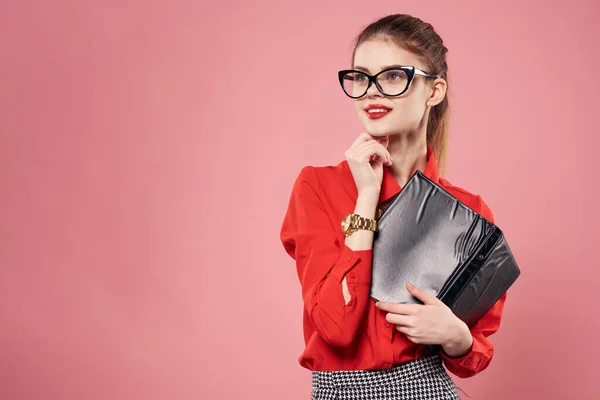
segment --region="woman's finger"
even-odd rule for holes
[[[416,344],[424,344],[424,341],[421,339],[417,337],[410,335],[406,335],[407,338],[412,342]]]
[[[387,150],[379,142],[372,140],[361,144],[354,149],[353,149],[352,153],[356,154],[358,160],[363,162],[370,161],[374,155],[379,159],[385,164],[390,164],[392,160],[391,156]]]
[[[363,132],[356,138],[350,147],[351,148],[355,147],[369,140],[371,140],[375,138],[369,134],[365,132]]]
[[[408,315],[404,315],[392,313],[387,313],[386,316],[386,321],[399,326],[408,327],[414,327],[414,325],[415,321],[414,316]]]
[[[386,160],[390,163],[394,162],[391,155],[385,146],[378,141],[375,140],[371,142],[374,142],[375,144],[375,148],[378,150],[378,154],[380,154],[379,151],[383,152],[384,155],[385,153]]]
[[[389,143],[389,136],[387,136],[383,138],[376,138],[377,141],[383,146],[387,149],[387,147]]]
[[[377,302],[376,305],[379,309],[392,313],[404,315],[417,315],[424,306],[420,304],[404,304],[385,302]]]
[[[402,333],[408,337],[415,337],[414,334],[414,328],[409,327],[400,325],[396,325],[396,330]]]

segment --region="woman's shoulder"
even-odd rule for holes
[[[326,186],[334,182],[340,182],[345,179],[352,178],[350,170],[347,161],[345,160],[335,165],[307,165],[301,168],[300,172],[297,179],[319,186]]]
[[[453,184],[445,178],[440,178],[439,181],[441,186],[452,195],[468,207],[472,209],[487,219],[493,222],[493,213],[480,194],[471,191]]]

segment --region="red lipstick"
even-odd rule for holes
[[[370,119],[378,119],[383,117],[387,115],[392,109],[386,106],[378,104],[368,104],[364,109],[367,115]]]

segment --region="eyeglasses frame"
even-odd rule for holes
[[[356,70],[342,70],[338,72],[338,78],[341,86],[345,94],[350,98],[357,99],[364,97],[367,93],[373,83],[374,83],[380,93],[385,96],[390,97],[398,97],[405,93],[410,87],[414,79],[415,75],[420,75],[432,79],[436,79],[440,77],[412,66],[395,66],[383,70],[374,75],[370,75],[364,71]],[[388,72],[393,70],[401,70],[407,73],[408,82],[405,89],[398,94],[391,95],[384,92],[377,80],[378,76],[383,73]],[[365,91],[361,96],[352,96],[345,91],[344,86],[344,76],[351,72],[360,73],[366,76],[370,80]]]

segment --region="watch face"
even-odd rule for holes
[[[343,232],[347,232],[350,227],[351,218],[351,214],[346,214],[342,221],[342,230]]]

